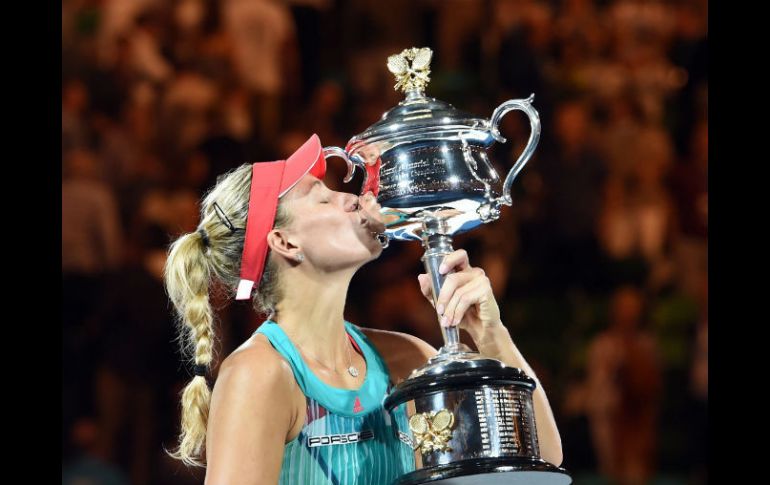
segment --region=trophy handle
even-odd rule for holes
[[[347,173],[343,180],[346,184],[352,179],[354,174],[355,166],[358,165],[363,167],[361,163],[357,160],[352,160],[348,155],[346,151],[341,148],[335,146],[323,147],[323,152],[325,159],[332,157],[339,157],[343,159],[346,163],[348,168]]]
[[[524,99],[510,100],[506,101],[496,108],[490,120],[491,130],[491,134],[495,140],[501,143],[505,143],[506,139],[500,134],[498,127],[502,117],[512,110],[520,110],[526,113],[530,120],[531,132],[527,145],[509,172],[503,184],[503,195],[495,200],[498,205],[503,204],[510,206],[512,205],[511,191],[513,181],[531,157],[539,141],[541,126],[538,112],[533,108],[531,104],[534,99],[534,94],[531,94],[529,98]]]

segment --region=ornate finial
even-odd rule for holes
[[[399,54],[390,56],[387,63],[389,70],[396,76],[397,82],[393,89],[400,90],[405,93],[412,91],[422,92],[425,88],[430,80],[429,76],[430,72],[429,66],[432,56],[432,50],[429,48],[413,48],[406,49]]]

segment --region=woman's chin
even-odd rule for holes
[[[382,254],[384,248],[382,246],[379,240],[374,237],[371,241],[367,241],[367,248],[370,254],[369,261],[376,259]]]
[[[376,259],[382,254],[384,249],[379,242],[378,242],[375,248],[373,249],[372,254],[372,260]]]

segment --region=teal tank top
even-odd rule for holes
[[[296,438],[285,444],[279,485],[388,485],[407,472],[414,470],[414,455],[406,437],[399,436],[398,429],[406,429],[407,421],[404,405],[398,406],[392,416],[383,408],[383,400],[392,387],[387,367],[378,352],[357,326],[345,321],[346,331],[366,359],[367,369],[364,382],[357,391],[331,387],[315,376],[302,359],[298,351],[279,325],[268,319],[255,331],[266,336],[274,347],[290,364],[297,382],[306,397],[307,409],[304,426]],[[399,421],[398,428],[392,419]]]

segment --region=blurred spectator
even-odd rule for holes
[[[601,247],[608,261],[608,266],[606,270],[610,285],[615,284],[620,280],[633,281],[643,285],[649,275],[649,265],[642,254],[639,246],[641,237],[640,221],[638,209],[632,202],[630,183],[619,177],[615,176],[608,179],[604,188],[604,195],[603,206],[598,219],[598,235]]]
[[[211,113],[220,100],[220,96],[216,86],[208,79],[196,72],[192,71],[182,70],[177,75],[169,84],[164,91],[161,103],[159,126],[163,143],[161,150],[167,164],[172,167],[182,154],[196,147],[203,142],[208,133]]]
[[[296,93],[299,69],[297,65],[298,55],[295,29],[290,12],[285,4],[271,0],[222,0],[222,24],[232,43],[232,62],[242,84],[249,89],[253,97],[253,111],[256,115],[257,126],[260,132],[268,137],[275,135],[281,124],[281,113],[280,109],[282,96],[286,91]]]
[[[333,2],[329,0],[287,0],[296,25],[299,58],[301,67],[301,100],[303,104],[307,102],[313,89],[318,83],[324,68],[322,64],[324,49],[328,38],[322,30],[323,22],[323,15],[331,9]]]
[[[199,208],[198,204],[199,200],[197,193],[193,190],[186,188],[178,188],[173,190],[168,194],[169,212],[173,217],[169,222],[169,228],[176,234],[181,234],[195,231],[199,221]]]
[[[702,281],[707,277],[708,267],[708,125],[706,120],[702,120],[696,125],[691,138],[689,159],[675,167],[672,183],[672,194],[677,203],[677,232],[675,242],[675,253],[679,286],[687,295],[697,296]]]
[[[673,205],[664,182],[664,177],[670,164],[671,153],[670,144],[665,144],[665,138],[645,138],[641,132],[636,155],[637,163],[633,165],[632,172],[625,178],[620,175],[616,175],[608,180],[605,186],[604,204],[599,221],[598,233],[603,249],[612,261],[626,261],[636,258],[642,258],[649,273],[649,277],[646,282],[651,289],[659,289],[664,286],[672,279],[672,269],[669,254],[673,223]],[[653,132],[652,135],[664,135],[659,132]],[[641,145],[642,141],[647,141],[648,145]]]
[[[97,2],[101,4],[97,10],[98,16],[98,29],[99,63],[106,67],[112,67],[115,60],[115,54],[116,44],[120,38],[131,32],[138,17],[149,10],[153,5],[158,3],[157,0],[108,0]]]
[[[677,22],[676,37],[672,40],[669,52],[669,56],[674,64],[682,68],[688,78],[672,105],[678,108],[670,113],[678,151],[683,156],[688,150],[692,131],[699,118],[704,114],[698,100],[701,91],[708,82],[708,2],[704,0],[680,2],[677,7]]]
[[[478,261],[477,265],[484,268],[486,274],[489,279],[496,298],[501,299],[507,294],[509,277],[514,268],[513,261],[517,257],[519,249],[518,232],[512,216],[508,213],[508,217],[502,216],[501,223],[484,225],[473,233],[479,245],[478,254],[468,253],[474,256],[474,261]]]
[[[306,124],[310,133],[317,133],[325,145],[344,146],[351,135],[347,131],[349,125],[346,120],[347,114],[344,110],[345,106],[345,93],[340,83],[332,79],[327,79],[320,83],[313,93],[309,104],[301,124]]]
[[[698,300],[700,313],[694,334],[693,350],[691,355],[690,376],[690,389],[688,402],[689,406],[687,412],[689,437],[688,458],[692,471],[690,477],[693,483],[708,483],[708,435],[708,379],[708,277],[701,281],[698,293]]]
[[[435,4],[438,12],[437,53],[438,57],[434,63],[440,66],[443,71],[461,71],[463,66],[471,66],[470,72],[478,71],[480,64],[480,47],[477,43],[479,38],[478,32],[486,22],[483,2],[470,2],[462,0],[444,0]]]
[[[131,180],[136,179],[139,160],[142,155],[141,148],[135,141],[123,123],[97,112],[93,117],[92,125],[98,135],[99,142],[96,148],[98,156],[102,161],[104,168],[104,179],[119,195]]]
[[[187,157],[183,159],[174,182],[183,187],[191,189],[200,197],[204,194],[206,187],[205,185],[210,178],[210,163],[204,153],[200,151],[192,151]]]
[[[708,276],[701,281],[698,300],[700,313],[697,328],[695,334],[695,342],[691,370],[691,375],[692,393],[699,401],[706,402],[708,398]]]
[[[498,2],[495,7],[501,15],[495,17],[495,24],[500,30],[500,44],[498,48],[498,69],[500,80],[500,86],[507,95],[514,98],[524,98],[537,92],[538,110],[546,109],[545,113],[550,113],[550,96],[544,88],[548,57],[551,53],[552,43],[551,11],[544,4],[538,8],[533,6],[523,11],[515,13],[507,11],[513,4]]]
[[[79,79],[74,79],[64,83],[62,91],[62,151],[78,148],[88,148],[91,140],[87,120],[85,115],[89,101],[89,97],[84,83]]]
[[[544,147],[538,170],[542,175],[545,194],[546,229],[550,238],[548,252],[548,274],[554,282],[560,281],[564,288],[578,284],[590,285],[596,283],[599,252],[594,230],[595,218],[601,203],[601,188],[604,182],[606,170],[604,162],[591,142],[589,109],[585,101],[570,101],[559,106],[553,128],[555,140]]]
[[[101,431],[97,423],[92,417],[82,416],[72,425],[70,436],[75,452],[73,456],[64,462],[62,468],[62,485],[80,485],[84,484],[113,485],[127,485],[131,483],[119,468],[103,459],[100,455],[97,445]]]
[[[644,300],[639,288],[623,287],[615,291],[611,304],[611,318],[609,328],[595,337],[589,348],[587,376],[589,398],[587,407],[600,473],[621,485],[643,485],[654,475],[659,400],[661,388],[661,372],[656,341],[644,328]]]
[[[591,57],[600,54],[605,45],[607,33],[601,26],[602,20],[595,1],[590,0],[561,0],[558,16],[555,20],[555,27],[557,38],[560,43],[574,42],[577,38],[585,46]]]
[[[586,446],[592,442],[592,429],[588,409],[595,397],[590,394],[591,390],[584,375],[585,368],[580,370],[583,372],[577,372],[569,379],[569,383],[565,386],[563,402],[560,410],[562,419],[559,423],[565,462],[561,465],[570,470],[594,471],[597,467],[597,462],[595,446]]]
[[[599,140],[600,147],[607,163],[608,173],[611,178],[615,178],[624,183],[630,178],[635,167],[640,160],[635,149],[640,145],[638,141],[643,128],[643,114],[633,90],[626,90],[606,100],[603,106],[607,118],[601,123],[602,135]]]
[[[65,433],[78,411],[90,406],[92,397],[91,382],[98,350],[98,323],[94,315],[96,305],[102,297],[104,280],[108,273],[118,267],[122,256],[121,231],[116,203],[110,188],[98,179],[97,162],[92,153],[81,149],[73,149],[65,153],[62,187],[62,336],[63,424]]]
[[[197,188],[204,191],[214,186],[218,177],[228,171],[244,163],[262,159],[268,160],[274,157],[266,153],[263,147],[258,146],[250,135],[251,129],[251,123],[248,111],[239,109],[231,114],[234,118],[228,121],[220,118],[214,122],[215,128],[210,132],[208,137],[197,147],[196,153],[204,158],[207,169],[206,177]],[[246,129],[250,134],[246,137]],[[233,128],[227,128],[230,123]],[[240,138],[242,133],[245,138]]]
[[[220,131],[223,135],[228,136],[237,141],[244,142],[250,139],[254,134],[253,122],[250,116],[249,107],[248,103],[249,99],[248,93],[244,88],[236,87],[225,94],[225,99],[223,99],[219,130],[215,129],[211,131]]]
[[[128,33],[128,39],[131,65],[134,71],[139,77],[147,79],[156,84],[161,84],[172,78],[173,74],[172,67],[161,51],[161,36],[165,26],[161,24],[162,19],[157,11],[151,10],[138,16],[136,20],[134,29]]]
[[[158,428],[159,410],[167,390],[174,382],[178,356],[174,354],[174,322],[163,285],[163,273],[169,237],[164,228],[151,224],[144,230],[142,241],[143,254],[140,263],[124,268],[120,275],[108,282],[106,296],[100,307],[99,317],[102,325],[101,358],[96,381],[96,399],[99,425],[102,431],[99,443],[100,453],[108,460],[126,467],[130,472],[132,485],[150,484],[157,464],[153,463],[160,448]]]
[[[62,270],[64,274],[94,277],[117,267],[121,259],[121,235],[115,198],[110,188],[99,179],[100,172],[94,154],[86,150],[77,149],[66,152],[62,186]]]
[[[444,344],[436,312],[420,292],[416,275],[405,275],[387,285],[379,286],[372,296],[372,301],[365,314],[366,324],[376,328],[388,328],[417,336],[438,348]]]
[[[128,140],[135,148],[136,152],[141,159],[156,155],[154,148],[158,141],[158,92],[148,81],[137,81],[131,85],[129,90],[125,94],[125,99],[120,110],[119,122],[124,126]],[[140,178],[150,175],[149,173],[141,173],[144,168],[137,167],[137,174]],[[140,160],[137,165],[141,166],[143,162]]]
[[[195,63],[198,55],[198,48],[205,34],[204,30],[208,16],[214,14],[215,9],[207,8],[212,3],[204,0],[174,0],[169,16],[170,30],[169,40],[172,62],[176,65],[190,65]]]

